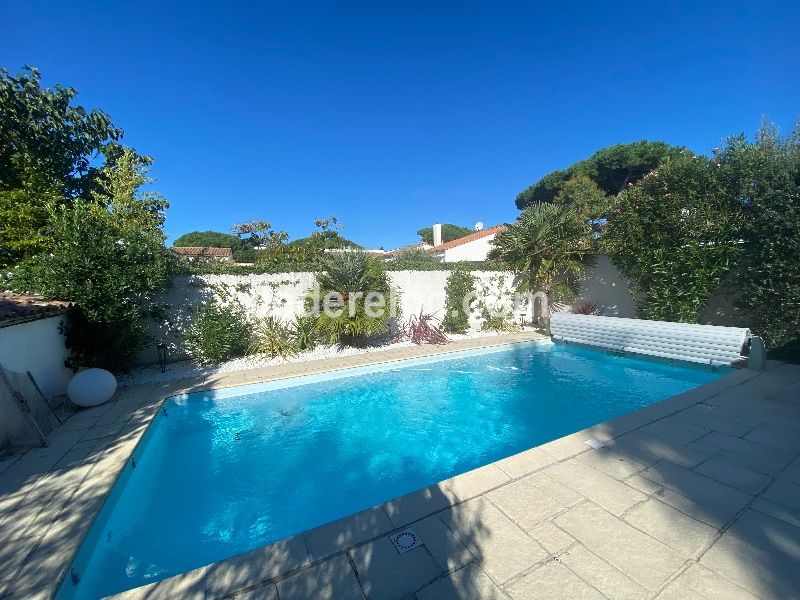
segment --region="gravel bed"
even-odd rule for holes
[[[408,341],[393,343],[389,342],[359,348],[347,346],[320,346],[313,350],[302,352],[287,358],[273,358],[266,355],[251,355],[231,360],[215,365],[198,365],[189,360],[174,362],[167,364],[165,372],[162,373],[159,365],[148,365],[139,367],[118,378],[120,387],[176,380],[193,377],[203,377],[219,373],[240,371],[278,365],[347,356],[385,350],[393,348],[408,347],[414,344]],[[455,341],[480,337],[487,337],[505,335],[501,333],[474,331],[463,335],[449,334],[449,340]]]

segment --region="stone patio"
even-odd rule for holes
[[[121,594],[116,598],[407,599],[649,598],[672,599],[800,598],[800,366],[772,364],[767,372],[738,370],[713,383],[305,533],[230,559]],[[4,598],[47,598],[53,594],[114,481],[164,397],[175,393],[227,386],[431,354],[532,339],[527,335],[469,340],[442,347],[409,348],[218,376],[199,381],[141,386],[122,390],[114,402],[76,414],[53,435],[50,446],[0,460],[0,594]],[[391,544],[390,535],[409,527],[421,538],[422,545],[400,555]],[[584,442],[591,438],[606,444],[595,450]]]

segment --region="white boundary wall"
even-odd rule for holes
[[[212,275],[182,276],[175,279],[171,290],[155,301],[156,309],[148,324],[149,334],[156,340],[163,341],[168,347],[168,361],[176,360],[187,357],[180,337],[187,327],[193,311],[204,301],[212,296],[220,297],[220,287],[237,299],[249,315],[257,318],[272,315],[287,322],[304,312],[304,300],[315,281],[313,273],[302,272],[260,275]],[[401,321],[422,310],[440,319],[444,317],[445,287],[450,271],[436,271],[397,271],[388,273],[394,287],[400,292]],[[496,304],[501,297],[513,294],[515,277],[509,272],[475,271],[477,295],[490,304]],[[139,363],[153,363],[157,361],[155,346],[151,345],[140,354]],[[479,325],[479,315],[474,311],[470,322],[476,329]]]
[[[309,272],[259,275],[210,275],[177,277],[170,291],[155,301],[161,309],[149,323],[149,333],[155,340],[164,341],[168,348],[168,361],[186,358],[180,334],[186,329],[193,310],[206,299],[215,294],[214,288],[223,287],[238,300],[252,317],[263,317],[271,314],[285,321],[289,321],[304,311],[304,298],[314,283],[314,274]],[[573,306],[585,301],[600,306],[602,316],[637,318],[638,314],[626,279],[606,256],[597,256],[596,265],[585,274],[579,295]],[[446,270],[430,271],[393,271],[388,273],[393,284],[401,293],[402,320],[423,309],[439,318],[444,317],[445,285],[451,271]],[[515,290],[515,276],[510,272],[475,271],[478,295],[491,304],[503,297],[509,297]],[[702,315],[701,323],[745,327],[749,325],[733,311],[726,299],[731,291],[721,291],[712,298],[708,308]],[[151,345],[140,354],[139,363],[153,363],[157,361],[155,347]],[[476,330],[480,325],[479,314],[473,310],[471,324]]]

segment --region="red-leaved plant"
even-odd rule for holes
[[[421,309],[419,315],[413,314],[408,321],[402,325],[394,336],[393,341],[397,342],[409,340],[418,345],[425,343],[434,344],[443,344],[449,341],[437,320],[431,314],[425,313]]]

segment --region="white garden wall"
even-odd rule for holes
[[[235,297],[252,317],[272,315],[287,321],[304,312],[304,298],[315,282],[313,272],[261,275],[217,275],[176,277],[172,290],[156,300],[157,309],[148,325],[150,334],[155,341],[162,341],[167,345],[169,361],[187,358],[180,336],[188,325],[193,310],[212,295]],[[637,311],[626,279],[606,256],[599,256],[594,267],[585,274],[579,295],[573,306],[585,301],[601,306],[601,315],[637,319]],[[451,271],[403,271],[389,272],[392,283],[400,292],[402,320],[423,309],[441,319],[444,315],[445,289],[447,278]],[[475,271],[478,295],[491,305],[496,305],[499,299],[509,299],[515,288],[515,276],[510,272]],[[720,325],[748,326],[735,317],[733,309],[725,302],[726,295],[722,293],[714,297],[701,322]],[[155,345],[151,343],[138,358],[141,363],[153,363],[158,361]],[[480,325],[479,312],[473,311],[470,324],[477,329]],[[526,318],[532,318],[531,310],[528,306]]]
[[[64,339],[58,328],[64,316],[51,317],[0,328],[0,363],[9,370],[23,373],[30,370],[44,394],[55,396],[65,394],[67,384],[73,374],[71,370],[65,367],[64,362],[68,355]],[[18,438],[26,432],[28,427],[12,399],[6,393],[5,389],[0,389],[0,448],[9,440]]]
[[[587,271],[583,278],[579,295],[572,306],[576,306],[584,302],[592,302],[600,307],[600,315],[628,318],[637,318],[637,313],[635,304],[630,292],[629,282],[610,261],[608,257],[602,255],[597,257],[595,266]]]
[[[214,295],[219,298],[229,294],[237,300],[250,315],[257,318],[272,315],[286,321],[304,313],[304,299],[316,280],[312,272],[259,275],[217,275],[185,276],[176,278],[170,291],[156,300],[152,318],[148,322],[149,335],[157,342],[162,340],[168,348],[168,360],[178,360],[186,357],[181,338],[195,309],[205,300]],[[393,284],[400,294],[401,320],[421,310],[440,318],[444,318],[445,287],[450,271],[397,271],[388,273]],[[478,294],[488,303],[495,305],[501,297],[507,297],[514,292],[514,276],[508,272],[474,272]],[[158,359],[155,344],[150,344],[139,357],[140,363],[155,363]],[[479,317],[474,313],[471,320],[474,327],[479,327]]]

